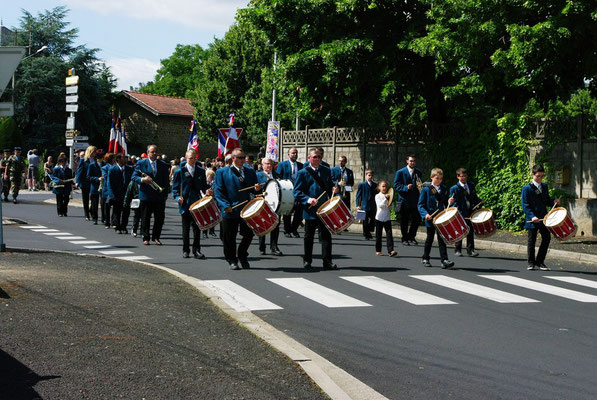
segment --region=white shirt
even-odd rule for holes
[[[295,162],[290,161],[291,167],[291,176],[293,180],[295,179],[298,171],[297,170],[297,163]]]
[[[390,211],[387,205],[387,199],[385,195],[381,193],[377,193],[375,197],[375,201],[377,207],[375,219],[381,222],[385,222],[390,220]]]
[[[410,168],[408,165],[407,168],[409,172],[409,173],[411,176],[412,177],[414,172],[414,168]]]
[[[193,178],[194,176],[195,168],[194,164],[192,167],[189,163],[185,164],[188,171],[191,175]]]
[[[539,191],[540,192],[542,192],[542,187],[541,183],[539,183],[533,180],[532,183]]]
[[[441,186],[436,186],[432,184],[432,186],[436,189],[438,193],[441,193]]]

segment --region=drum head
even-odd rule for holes
[[[559,225],[562,222],[566,219],[567,215],[567,210],[564,208],[560,207],[555,209],[554,209],[547,214],[544,220],[544,225],[547,227],[551,227]]]
[[[201,208],[201,200],[203,199],[200,199],[192,204],[189,208],[192,211],[197,210]]]
[[[243,208],[240,214],[241,218],[246,219],[246,218],[250,218],[257,214],[258,214],[265,202],[264,198],[259,197],[252,200]]]
[[[321,213],[325,213],[335,208],[338,201],[340,201],[340,197],[336,196],[335,196],[330,199],[324,203],[319,211]]]
[[[458,209],[454,207],[450,208],[448,208],[438,214],[434,222],[435,224],[439,224],[444,223],[451,220],[458,212]]]
[[[474,223],[483,223],[490,220],[493,216],[493,212],[491,210],[487,209],[482,209],[475,211],[471,216],[471,221]]]
[[[281,199],[280,190],[280,185],[277,180],[271,179],[266,182],[265,189],[266,194],[265,196],[265,200],[272,209],[276,212],[280,204],[280,197]]]

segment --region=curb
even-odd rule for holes
[[[41,249],[14,247],[13,248],[22,251],[49,252],[82,256],[104,258],[109,258],[119,261],[133,262],[164,271],[189,284],[203,294],[218,308],[252,333],[289,358],[303,369],[316,385],[333,400],[355,400],[359,399],[382,400],[388,400],[387,398],[339,367],[277,329],[249,311],[236,311],[226,303],[213,291],[200,280],[164,266],[137,260],[121,260],[115,257],[50,249]]]

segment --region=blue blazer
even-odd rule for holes
[[[240,212],[244,206],[240,206],[233,209],[231,213],[225,213],[224,210],[246,200],[250,200],[256,192],[253,189],[239,192],[240,188],[252,186],[258,183],[256,173],[252,168],[243,168],[244,172],[244,180],[243,184],[233,172],[231,167],[225,167],[217,170],[215,178],[215,197],[221,212],[223,218],[227,219],[240,218]]]
[[[87,174],[90,185],[90,194],[95,195],[99,193],[99,189],[100,183],[99,178],[103,176],[101,167],[98,162],[94,160],[92,163],[90,159],[87,170]]]
[[[154,201],[152,202],[164,201],[167,199],[169,190],[169,165],[161,160],[156,160],[156,174],[154,175],[149,157],[138,161],[135,165],[132,180],[139,184],[139,199],[142,201]],[[163,192],[159,192],[151,188],[149,184],[142,183],[143,173],[149,175],[159,186],[163,188]]]
[[[269,180],[269,179],[262,170],[257,172],[257,176],[258,184],[259,182],[262,186],[262,189],[265,189],[263,185]],[[281,179],[279,175],[278,175],[276,171],[272,170],[272,175],[274,179]]]
[[[187,163],[183,162],[173,175],[172,194],[173,197],[177,202],[182,195],[183,200],[183,204],[178,204],[179,212],[181,214],[188,212],[191,205],[202,197],[201,192],[205,192],[209,188],[206,177],[206,171],[196,163],[193,175],[190,174],[187,168]]]
[[[54,194],[61,195],[69,195],[72,190],[72,182],[61,183],[62,180],[71,179],[73,178],[73,174],[71,168],[67,167],[62,168],[58,166],[52,170],[52,177],[51,175],[52,180],[55,185],[64,185],[64,187],[58,188],[54,187],[52,191]]]
[[[279,163],[276,169],[277,174],[281,177],[279,178],[282,179],[292,180],[292,166],[290,160],[286,160]],[[297,162],[296,161],[297,167],[297,174],[302,168],[303,170],[303,163]]]
[[[124,165],[124,178],[122,172],[118,164],[115,164],[109,168],[108,173],[108,179],[109,185],[106,186],[107,190],[107,199],[114,199],[118,202],[123,203],[126,191],[131,180],[132,175],[133,171],[132,167],[128,165]]]
[[[455,185],[450,188],[449,197],[454,196],[455,203],[452,205],[457,207],[461,215],[466,218],[469,217],[472,212],[472,208],[481,202],[481,200],[478,196],[475,189],[475,184],[471,182],[466,182],[470,193],[469,197],[469,201],[470,205],[467,207],[466,200],[466,192],[464,188],[458,184]]]
[[[109,173],[108,175],[109,170],[112,166],[112,164],[106,163],[105,164],[101,166],[102,176],[104,178],[103,183],[102,189],[101,196],[104,199],[108,199],[108,194],[110,185],[109,182]]]
[[[448,202],[449,196],[447,187],[443,185],[440,185],[440,201],[438,201],[431,191],[432,185],[425,185],[422,190],[418,202],[418,208],[420,215],[424,220],[427,214],[433,214],[437,210],[443,210],[448,207]],[[425,220],[425,227],[433,227],[433,220],[428,220],[430,221]]]
[[[407,167],[404,167],[396,172],[393,185],[398,194],[398,201],[402,203],[402,207],[405,207],[409,209],[416,209],[420,194],[416,182],[416,176],[422,179],[422,173],[420,169],[415,168],[411,177]],[[413,186],[409,191],[408,186],[409,184],[413,184]]]
[[[317,198],[326,190],[330,196],[334,185],[331,176],[330,168],[322,167],[318,169],[319,175],[325,187],[323,189],[319,186],[305,167],[298,172],[293,191],[294,198],[303,205],[303,218],[312,220],[318,218],[316,212],[318,209],[329,197],[325,195],[321,197],[316,205],[312,207],[309,206],[307,202],[309,198]]]
[[[536,187],[532,184],[528,184],[523,187],[521,197],[522,207],[525,214],[525,221],[524,229],[536,229],[541,225],[530,222],[526,222],[531,220],[535,216],[541,219],[547,214],[547,207],[551,207],[554,203],[554,200],[550,197],[547,184],[541,182],[541,194],[537,193]]]
[[[78,186],[82,189],[87,189],[90,187],[90,183],[87,174],[89,164],[89,160],[85,161],[84,159],[80,159],[77,169],[76,174],[75,180]]]
[[[356,196],[356,206],[367,212],[376,212],[376,206],[375,197],[378,192],[377,183],[373,182],[371,188],[366,181],[359,183]]]

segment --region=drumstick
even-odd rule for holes
[[[436,211],[431,214],[431,218],[432,217],[440,211],[438,208]]]
[[[477,207],[478,208],[482,203],[483,205],[483,201],[482,201],[479,203],[475,206],[474,206],[472,210],[474,211]]]
[[[536,221],[534,221],[530,220],[524,222],[528,223],[532,223],[544,221],[544,219],[539,219]]]
[[[250,187],[246,187],[238,190],[240,192],[242,192],[248,190],[255,189],[254,186],[248,186]]]
[[[321,193],[316,200],[317,200],[317,202],[319,201],[324,194],[326,194],[325,190],[324,192]],[[309,209],[313,207],[313,206],[312,204],[309,208]]]
[[[233,209],[242,205],[248,202],[250,200],[246,200],[242,202],[235,205],[230,208]]]

